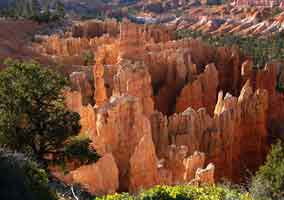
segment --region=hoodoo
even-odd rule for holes
[[[126,0],[54,0],[50,1],[36,0],[0,0],[0,186],[0,199],[19,200],[18,195],[25,200],[43,199],[54,200],[80,199],[145,200],[153,199],[174,200],[178,199],[191,200],[209,199],[220,200],[228,199],[239,200],[279,200],[283,198],[284,174],[284,68],[284,0],[278,0]],[[245,184],[241,191],[228,186]]]

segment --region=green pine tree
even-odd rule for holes
[[[28,1],[23,1],[21,11],[22,9],[22,17],[27,18],[29,18],[31,15],[31,9],[30,11],[31,7],[31,3]]]
[[[56,2],[56,6],[55,11],[56,9],[56,14],[57,16],[58,14],[59,18],[64,18],[65,14],[65,8],[63,3],[59,0],[59,1]]]
[[[15,3],[13,10],[14,16],[15,18],[19,18],[23,16],[23,9],[25,2],[24,0],[16,0]]]
[[[39,16],[39,15],[41,8],[38,0],[31,0],[31,12],[33,13],[31,13],[33,17]]]
[[[52,1],[48,0],[44,0],[43,3],[43,12],[45,13],[49,13],[50,9],[50,2]]]

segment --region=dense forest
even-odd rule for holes
[[[34,20],[40,22],[46,22],[56,21],[63,18],[65,15],[65,8],[63,3],[59,0],[54,1],[48,0],[43,1],[35,0],[14,0],[5,6],[1,8],[0,13],[1,16],[16,19],[29,19]]]

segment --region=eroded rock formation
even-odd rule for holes
[[[107,96],[104,79],[104,66],[102,65],[100,60],[97,60],[97,62],[95,66],[94,67],[93,71],[95,82],[95,89],[96,87],[94,98],[97,107],[98,107],[104,104],[107,100]]]
[[[94,20],[89,20],[89,21],[76,24],[73,26],[71,32],[73,37],[84,37],[88,38],[99,37],[106,33],[113,37],[118,35],[119,33],[119,23],[114,19],[108,19],[104,21]]]
[[[103,157],[112,154],[119,172],[119,190],[136,192],[141,189],[150,187],[156,184],[210,184],[224,177],[234,181],[240,181],[247,169],[254,171],[263,162],[267,149],[268,130],[271,130],[273,122],[281,123],[282,115],[283,94],[276,90],[277,86],[277,79],[281,80],[282,69],[281,64],[269,64],[262,70],[256,70],[250,61],[245,61],[236,49],[224,48],[213,48],[197,40],[190,39],[157,43],[153,39],[145,40],[144,28],[124,21],[121,26],[120,35],[114,43],[105,45],[97,52],[96,64],[93,69],[94,82],[93,91],[82,95],[82,88],[91,88],[82,83],[85,78],[81,75],[77,74],[74,82],[78,91],[66,92],[67,105],[80,113],[82,127],[92,140],[95,148]],[[94,102],[89,101],[90,105],[83,105],[82,99],[91,96],[86,94],[93,94]]]
[[[242,76],[243,80],[251,80],[253,87],[256,88],[267,89],[269,98],[268,119],[268,126],[270,131],[272,135],[270,136],[274,136],[276,135],[282,137],[281,133],[284,129],[283,125],[284,117],[284,97],[283,90],[281,91],[281,81],[282,83],[281,77],[283,73],[283,63],[275,62],[266,65],[263,70],[256,70],[251,68],[254,66],[246,67],[251,69],[246,73]],[[242,66],[245,68],[245,65]]]
[[[149,188],[159,183],[158,171],[157,164],[157,157],[155,151],[155,147],[150,134],[143,136],[140,141],[131,157],[130,162],[130,170],[129,174],[130,178],[130,191],[134,192],[138,192],[142,189],[147,188]]]
[[[154,106],[151,82],[151,77],[147,69],[143,64],[136,62],[137,63],[132,63],[128,60],[124,60],[124,62],[119,63],[117,72],[113,79],[114,83],[113,84],[114,86],[112,94],[115,96],[120,96],[124,94],[127,94],[133,96],[139,97],[141,101],[143,108],[143,113],[149,116],[154,112]]]
[[[143,114],[143,109],[139,101],[139,99],[131,96],[124,96],[120,97],[113,97],[109,103],[98,109],[97,114],[97,119],[96,123],[97,127],[97,132],[95,136],[93,136],[94,146],[99,153],[103,155],[110,152],[114,155],[116,161],[120,172],[120,187],[125,191],[129,186],[129,163],[131,156],[135,150],[141,139],[145,135],[151,135],[151,129],[149,120]]]
[[[79,91],[82,96],[82,104],[84,105],[93,104],[93,93],[94,89],[92,87],[91,81],[87,74],[87,72],[73,72],[70,76],[70,80],[72,89],[76,91]]]
[[[119,178],[119,173],[114,157],[110,154],[106,154],[108,155],[103,156],[97,163],[89,165],[83,166],[75,170],[70,172],[71,176],[72,176],[73,182],[80,184],[83,188],[87,189],[90,193],[98,195],[111,194],[115,193],[117,190],[119,185],[118,176]]]
[[[191,108],[198,109],[204,107],[208,109],[209,113],[213,113],[216,101],[216,96],[218,84],[218,72],[215,67],[214,64],[210,64],[205,67],[205,72],[200,75],[191,83],[189,83],[182,89],[181,94],[178,98],[177,100],[176,107],[176,112],[182,112],[188,108],[189,107],[193,107]]]

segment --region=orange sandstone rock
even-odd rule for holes
[[[143,113],[143,108],[138,98],[133,97],[129,96],[123,96],[119,97],[111,97],[110,102],[97,110],[97,123],[96,121],[97,130],[96,135],[93,139],[94,144],[93,145],[98,152],[103,155],[107,153],[112,153],[114,156],[119,169],[120,181],[120,188],[126,191],[129,187],[129,165],[130,159],[141,139],[145,135],[151,135],[151,128],[150,123],[146,116]]]
[[[86,135],[91,138],[95,136],[96,134],[96,113],[94,107],[89,104],[86,106],[81,107],[80,114],[81,117],[80,122],[82,128],[81,129],[80,133]]]
[[[79,184],[92,194],[95,195],[103,195],[115,193],[117,191],[119,184],[119,173],[114,157],[110,154],[106,154],[96,163],[94,164],[83,166],[71,172],[70,172],[72,176],[74,182]]]
[[[129,174],[130,178],[130,184],[129,188],[131,192],[138,192],[142,189],[146,189],[151,187],[159,183],[158,181],[159,179],[158,174],[157,161],[157,157],[155,152],[155,148],[150,134],[143,136],[140,141],[130,159],[130,170]]]
[[[67,89],[69,90],[64,91],[65,103],[68,108],[72,111],[75,112],[80,113],[81,108],[83,104],[82,103],[82,94],[78,91],[71,91],[71,89]]]
[[[89,81],[89,79],[87,76],[86,72],[73,72],[70,76],[71,85],[72,89],[80,92],[82,96],[82,104],[85,105],[92,104],[93,102],[93,89]]]
[[[107,101],[107,97],[106,90],[104,82],[104,66],[102,65],[100,60],[97,60],[96,64],[93,69],[94,76],[95,82],[95,94],[94,96],[96,104],[97,107],[101,106]]]
[[[71,92],[67,100],[69,106],[81,114],[81,122],[84,132],[89,132],[93,141],[93,146],[102,156],[112,153],[119,171],[119,190],[125,190],[136,191],[157,184],[169,184],[167,185],[194,183],[199,184],[204,183],[211,184],[216,180],[225,177],[238,182],[246,169],[254,170],[262,163],[267,145],[268,128],[272,120],[283,115],[282,103],[283,95],[275,90],[280,68],[277,64],[267,65],[264,70],[256,71],[249,60],[245,62],[236,49],[226,48],[214,48],[204,44],[198,40],[184,40],[156,43],[151,35],[152,30],[124,21],[120,28],[120,38],[110,45],[103,45],[97,53],[97,62],[94,68],[95,91],[93,91],[96,106],[83,106],[82,93]],[[83,83],[85,78],[78,75],[75,79],[76,90],[81,91],[88,87]],[[154,38],[162,38],[163,31],[159,32]],[[197,150],[204,153],[196,153]],[[217,94],[218,89],[222,90]]]
[[[154,103],[152,99],[152,93],[151,78],[146,67],[140,63],[131,63],[130,61],[124,60],[123,63],[119,63],[119,65],[117,73],[114,77],[114,82],[113,95],[116,96],[120,96],[124,94],[126,94],[140,98],[143,107],[143,111],[146,116],[150,116],[154,111]]]
[[[218,84],[218,73],[214,65],[215,64],[211,64],[206,66],[204,73],[203,73],[196,78],[196,80],[191,83],[187,84],[183,89],[180,96],[178,97],[176,105],[176,112],[182,112],[188,108],[188,107],[192,107],[194,109],[198,109],[202,107],[206,107],[208,109],[209,113],[213,113],[214,108],[216,101],[216,96]]]
[[[205,154],[203,153],[198,152],[194,152],[194,154],[189,157],[189,158],[184,161],[185,163],[186,171],[184,175],[184,179],[188,181],[193,180],[198,169],[202,168],[204,166],[205,160]],[[213,175],[213,183],[214,181],[214,173]]]
[[[198,168],[196,173],[195,180],[193,181],[197,181],[199,184],[206,185],[213,185],[215,181],[214,180],[214,172],[215,168],[213,164],[211,163],[204,169]]]

